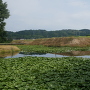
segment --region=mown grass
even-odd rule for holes
[[[79,58],[71,57],[57,58],[53,58],[35,57],[22,57],[24,58],[20,58],[0,59],[0,90],[90,90],[90,59]]]
[[[90,47],[49,47],[41,45],[18,45],[18,47],[19,47],[21,51],[26,52],[32,52],[36,53],[34,52],[39,53],[59,53],[64,52],[77,51],[89,51],[90,49]]]

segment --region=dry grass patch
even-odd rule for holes
[[[34,40],[28,44],[31,45],[39,45],[52,46],[80,46],[81,47],[86,46],[90,46],[90,37],[86,38],[88,37],[61,37],[59,38],[54,38],[42,39],[38,39]]]
[[[90,37],[59,37],[57,38],[45,38],[41,39],[27,40],[15,40],[11,43],[25,43],[27,45],[39,45],[52,46],[77,46],[81,47],[86,46],[90,46]]]
[[[0,45],[0,53],[2,53],[13,52],[20,51],[20,49],[18,47],[9,45]]]
[[[14,40],[10,43],[18,43],[16,44],[20,43],[24,43],[27,44],[33,41],[32,39],[29,39],[25,40]]]

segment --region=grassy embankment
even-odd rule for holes
[[[60,46],[72,46],[70,47],[74,46],[78,46],[81,47],[90,46],[90,37],[62,37],[58,38],[47,38],[43,39],[45,38],[41,39],[27,40],[15,40],[11,43],[25,43],[27,45],[38,45],[51,46],[57,46],[55,47]]]
[[[11,51],[15,52],[21,50],[19,48],[15,46],[5,45],[0,45],[0,53],[4,53],[13,52]]]
[[[26,43],[26,46],[22,45],[20,47],[20,45],[18,46],[22,51],[34,53],[56,53],[60,54],[59,53],[61,54],[68,55],[68,53],[61,53],[64,52],[72,52],[70,53],[73,57],[73,55],[90,55],[89,52],[90,54],[90,46],[89,48],[90,44],[90,37],[63,37],[59,38],[48,38],[42,39],[28,40],[16,40],[11,43]]]
[[[19,51],[21,50],[19,48],[15,46],[5,45],[0,45],[0,57],[4,57],[13,55],[17,54],[18,50]]]

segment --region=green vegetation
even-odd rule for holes
[[[29,52],[31,52],[34,53],[32,52],[37,53],[59,53],[64,52],[77,51],[86,51],[90,50],[90,47],[49,47],[41,45],[17,45],[17,47],[19,47],[21,51],[26,52],[24,53]]]
[[[7,58],[9,59],[0,58],[0,90],[89,90],[90,88],[90,59],[72,57],[54,58],[36,57],[21,57],[19,58]],[[25,52],[47,53],[58,53],[62,52],[79,51],[89,51],[90,49],[90,47],[48,47],[41,45],[16,45],[22,50],[20,51],[27,53]]]
[[[60,30],[50,31],[42,30],[38,29],[40,30],[24,30],[16,32],[13,32],[7,31],[8,38],[15,39],[32,39],[45,38],[59,37],[64,37],[77,36],[90,36],[90,30],[88,29],[75,30],[71,29]]]
[[[25,57],[21,58],[10,58],[8,59],[0,58],[0,90],[89,90],[90,88],[90,59],[80,58],[73,57],[55,58],[34,57]],[[89,36],[90,34],[90,30],[86,29],[82,29],[84,30],[59,30],[55,31],[37,30],[28,30],[16,32],[7,32],[9,40],[16,39],[28,39],[45,38],[58,37],[77,36]],[[48,47],[41,45],[17,45],[21,50],[23,52],[46,53],[57,53],[75,51],[86,51],[90,50],[90,47]],[[6,23],[3,21],[9,17],[9,12],[7,8],[7,4],[0,0],[0,43],[2,43],[6,41],[6,31],[4,30]],[[3,53],[10,50],[11,51],[13,51],[17,49],[20,50],[17,48],[8,47],[8,49],[5,45],[4,48],[0,48],[0,51],[1,49]]]
[[[89,90],[90,88],[90,59],[77,58],[73,57],[57,58],[53,58],[35,57],[23,57],[25,58],[20,58],[0,59],[0,90]]]
[[[5,2],[4,4],[2,0],[0,0],[0,43],[6,42],[7,40],[6,36],[7,37],[5,29],[4,31],[6,23],[3,21],[9,17],[9,12],[7,8],[7,4]]]

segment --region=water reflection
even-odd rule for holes
[[[81,56],[90,55],[90,51],[73,51],[69,52],[57,53],[55,53],[59,55],[72,56]]]
[[[47,53],[42,53],[30,52],[21,52],[18,54],[30,55],[42,55]]]
[[[20,53],[18,52],[11,52],[7,53],[0,53],[0,58],[11,57],[11,58],[16,55]]]
[[[55,53],[51,54],[53,53],[38,53],[24,52],[19,52],[21,53],[17,52],[11,53],[0,54],[0,57],[11,58],[16,58],[20,57],[31,56],[44,57],[67,57],[72,56],[79,57],[90,58],[90,51],[73,51],[69,52],[57,53]]]

